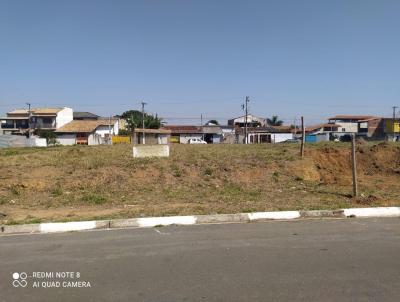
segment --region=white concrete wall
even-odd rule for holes
[[[168,144],[168,139],[169,135],[163,134],[159,134],[158,137],[158,144]]]
[[[183,144],[187,144],[189,139],[194,138],[202,139],[202,135],[200,134],[189,134],[185,135],[181,134],[180,137],[180,143]]]
[[[57,136],[56,140],[59,144],[64,145],[75,145],[76,143],[76,134],[57,134]]]
[[[44,138],[35,137],[30,139],[31,141],[32,139],[32,145],[35,147],[47,147],[47,140]]]
[[[168,157],[169,155],[169,145],[156,145],[146,146],[142,145],[140,146],[134,146],[133,149],[133,157],[137,158],[138,157]]]
[[[322,142],[329,141],[329,135],[330,137],[329,133],[319,133],[321,134],[316,134],[316,138],[317,142]]]
[[[73,110],[72,108],[64,107],[64,109],[63,109],[57,113],[56,120],[56,128],[58,129],[73,120]]]
[[[337,122],[334,124],[339,125],[339,127],[338,131],[340,132],[344,132],[357,133],[358,131],[358,123],[344,122]]]
[[[101,143],[101,139],[100,135],[99,135],[95,133],[91,133],[90,135],[89,133],[88,140],[88,145],[99,145]]]
[[[293,134],[291,133],[275,133],[271,134],[271,139],[272,143],[276,143],[283,142],[289,139],[293,139]]]
[[[95,133],[101,136],[101,137],[105,137],[105,135],[110,133],[110,131],[109,126],[103,125],[105,126],[100,126],[96,129]],[[111,135],[118,135],[119,131],[119,125],[118,121],[113,125],[111,125]]]

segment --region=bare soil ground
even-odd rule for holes
[[[350,143],[326,143],[307,146],[305,159],[299,159],[298,144],[256,145],[172,145],[171,158],[133,159],[131,145],[53,147],[44,149],[36,148],[0,149],[0,222],[6,224],[130,217],[247,212],[256,211],[329,209],[370,206],[389,206],[400,205],[400,144],[382,143],[378,144],[366,143],[359,144],[357,149],[360,197],[351,198],[351,178]]]

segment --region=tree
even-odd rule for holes
[[[53,131],[44,129],[36,129],[33,133],[41,138],[45,138],[48,145],[55,145],[57,142],[56,138],[56,134]]]
[[[278,119],[280,118],[277,115],[273,115],[271,119],[269,118],[267,118],[267,122],[269,126],[281,126],[283,123],[283,121]]]
[[[133,129],[142,127],[142,112],[141,112],[137,110],[128,110],[130,111],[125,111],[120,117],[126,120],[128,130],[133,131]],[[156,129],[160,128],[163,124],[163,123],[162,119],[157,116],[157,113],[155,116],[150,114],[145,113],[144,116],[144,120],[145,128],[152,129]]]
[[[208,125],[219,125],[219,122],[217,120],[213,119],[211,120],[210,120],[205,124]]]

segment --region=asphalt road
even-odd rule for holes
[[[135,229],[40,235],[25,235],[0,237],[0,301],[196,301],[396,301],[400,301],[400,218],[385,219],[304,220],[300,221],[165,227],[153,229]],[[13,276],[15,272],[19,273],[18,282],[27,274],[27,287],[13,286]],[[69,288],[73,281],[90,282],[90,288]],[[56,272],[73,272],[75,276],[57,276]]]

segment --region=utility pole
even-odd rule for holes
[[[31,103],[28,103],[27,101],[26,105],[28,105],[28,138],[30,138],[31,126]]]
[[[392,127],[393,141],[395,141],[395,124],[396,114],[396,110],[398,107],[396,106],[391,107],[393,108],[393,112]]]
[[[304,153],[305,139],[305,133],[304,118],[305,117],[301,116],[301,123],[302,131],[301,148],[301,155],[302,159],[304,157]]]
[[[109,117],[109,144],[111,145],[112,144],[111,131],[111,114]]]
[[[250,101],[248,96],[246,96],[246,100],[244,105],[242,105],[242,107],[245,111],[245,144],[248,144],[248,128],[247,130],[248,126],[248,105],[249,101]]]
[[[202,140],[204,140],[203,125],[203,116],[201,113],[201,126],[202,136]]]
[[[144,106],[148,104],[142,101],[141,103],[142,107],[142,144],[145,144],[145,126],[144,113],[145,115],[144,110]]]
[[[356,156],[356,152],[355,133],[354,135],[353,133],[351,142],[352,148],[351,156],[352,164],[352,169],[353,187],[353,197],[356,197],[358,194],[357,174]]]

